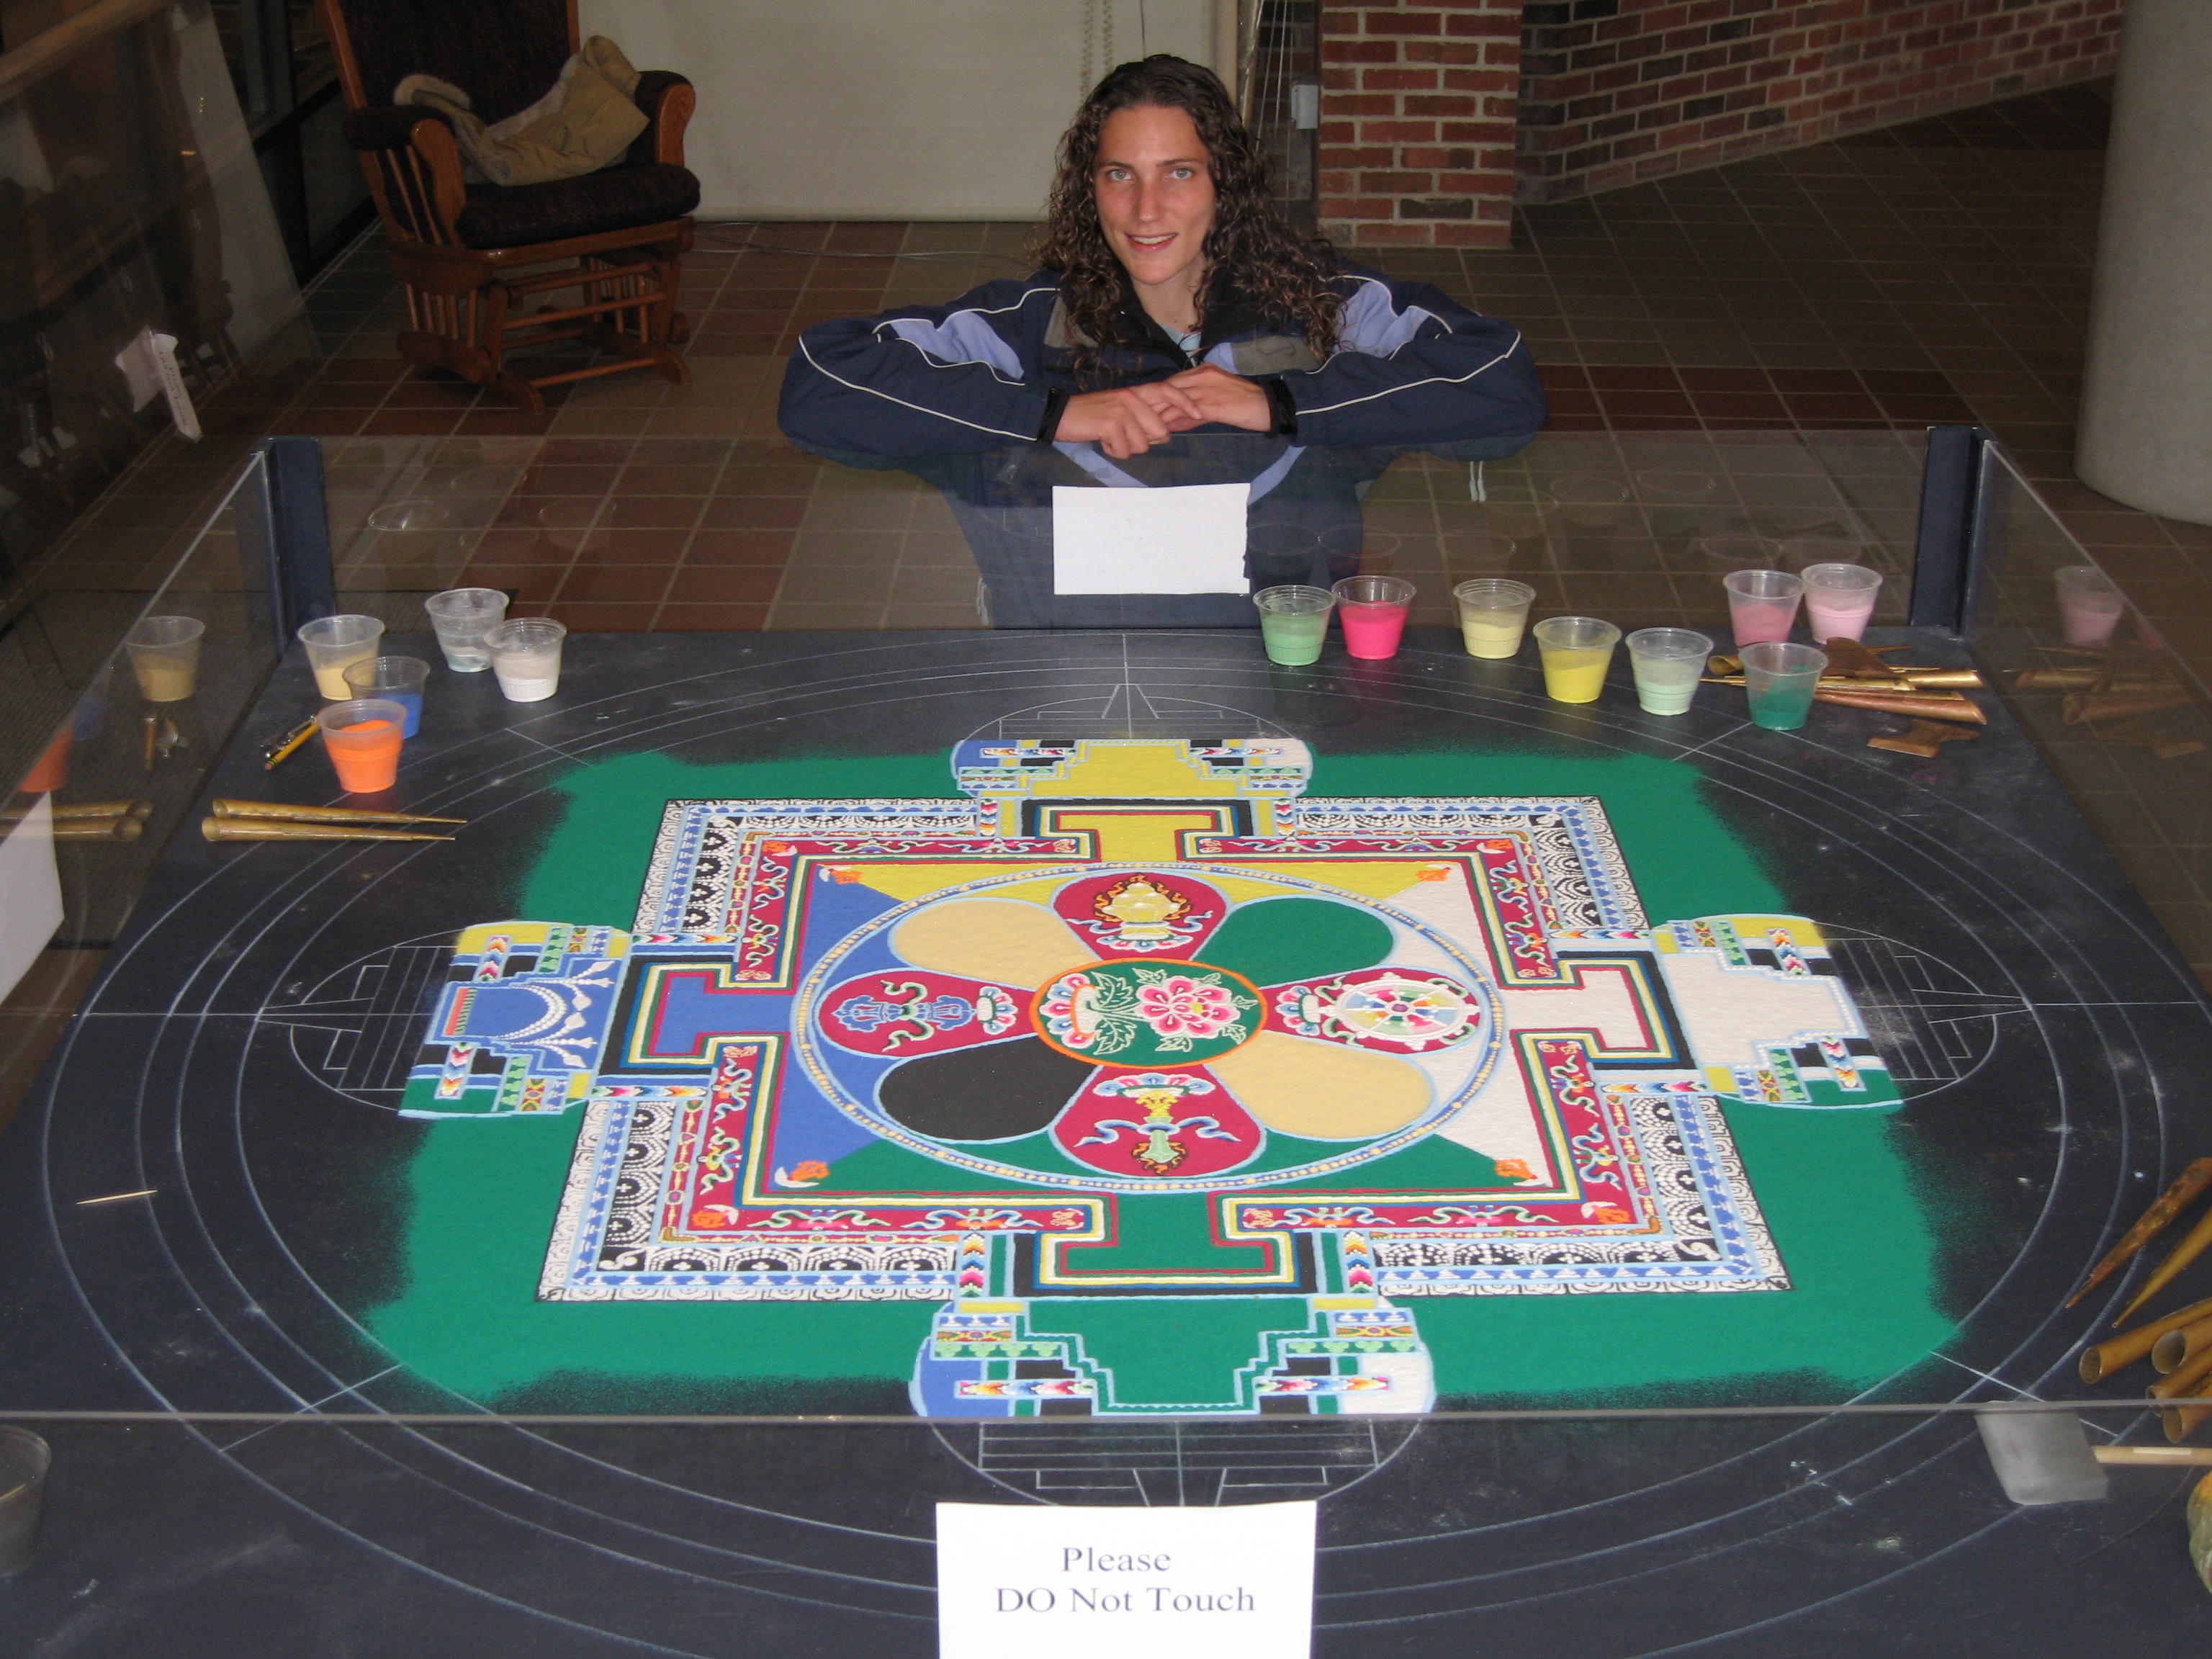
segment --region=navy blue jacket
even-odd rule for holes
[[[819,453],[890,460],[957,454],[1048,440],[1065,396],[1079,389],[1155,381],[1193,366],[1194,360],[1129,300],[1107,376],[1079,387],[1069,368],[1076,341],[1051,271],[986,283],[945,307],[916,307],[809,328],[787,364],[778,415],[782,429],[796,444]],[[1437,448],[1468,456],[1510,454],[1534,436],[1545,420],[1546,404],[1529,354],[1512,325],[1472,312],[1432,287],[1347,266],[1339,285],[1345,296],[1336,349],[1322,361],[1297,334],[1270,323],[1234,293],[1216,295],[1201,332],[1198,358],[1261,382],[1279,382],[1296,415],[1278,428],[1296,447],[1377,449]]]

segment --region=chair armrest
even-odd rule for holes
[[[672,71],[649,70],[642,72],[631,97],[647,118],[647,126],[632,143],[624,158],[624,164],[659,163],[684,166],[684,140],[686,125],[696,108],[696,92],[687,77]]]
[[[356,151],[387,229],[402,240],[427,244],[454,246],[460,242],[453,226],[467,199],[461,155],[450,123],[441,112],[422,106],[380,106],[350,111],[343,124],[345,139]]]
[[[402,149],[410,146],[417,124],[428,119],[448,126],[445,115],[425,106],[386,106],[363,107],[349,112],[343,122],[343,135],[348,143],[357,150]]]

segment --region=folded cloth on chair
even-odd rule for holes
[[[466,161],[488,181],[501,185],[522,185],[574,178],[618,161],[649,122],[630,98],[641,78],[616,43],[595,34],[565,64],[556,84],[536,104],[489,125],[474,113],[469,94],[449,82],[422,73],[405,76],[394,90],[394,104],[427,106],[447,116]]]

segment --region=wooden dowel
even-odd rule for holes
[[[2079,1361],[2079,1372],[2084,1382],[2094,1383],[2148,1355],[2160,1338],[2169,1332],[2212,1317],[2212,1298],[2191,1304],[2131,1332],[2113,1337],[2085,1349]]]
[[[2212,1466],[2212,1447],[2126,1445],[2115,1444],[2093,1447],[2093,1456],[2100,1463],[2116,1465],[2180,1467]]]
[[[297,823],[210,817],[202,821],[203,837],[212,842],[246,841],[328,842],[355,841],[450,842],[452,836],[420,833],[362,825]]]
[[[446,823],[465,824],[466,819],[364,809],[334,808],[241,799],[217,799],[210,804],[215,816],[221,818],[319,823],[358,823],[377,824]]]
[[[2212,1184],[2212,1158],[2195,1159],[2136,1223],[2112,1249],[2097,1265],[2083,1285],[2063,1305],[2074,1307],[2118,1267],[2142,1248]]]
[[[2142,1304],[2185,1268],[2212,1243],[2212,1212],[2207,1212],[2174,1249],[2114,1322],[2116,1327],[2125,1323]]]

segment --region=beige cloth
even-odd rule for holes
[[[490,125],[473,113],[471,98],[462,88],[428,75],[409,75],[392,94],[395,105],[418,105],[439,111],[449,118],[464,155],[474,171],[490,182],[503,185],[531,185],[574,177],[598,170],[619,160],[649,122],[631,99],[640,76],[615,42],[595,34],[565,64],[557,83],[536,104]]]

